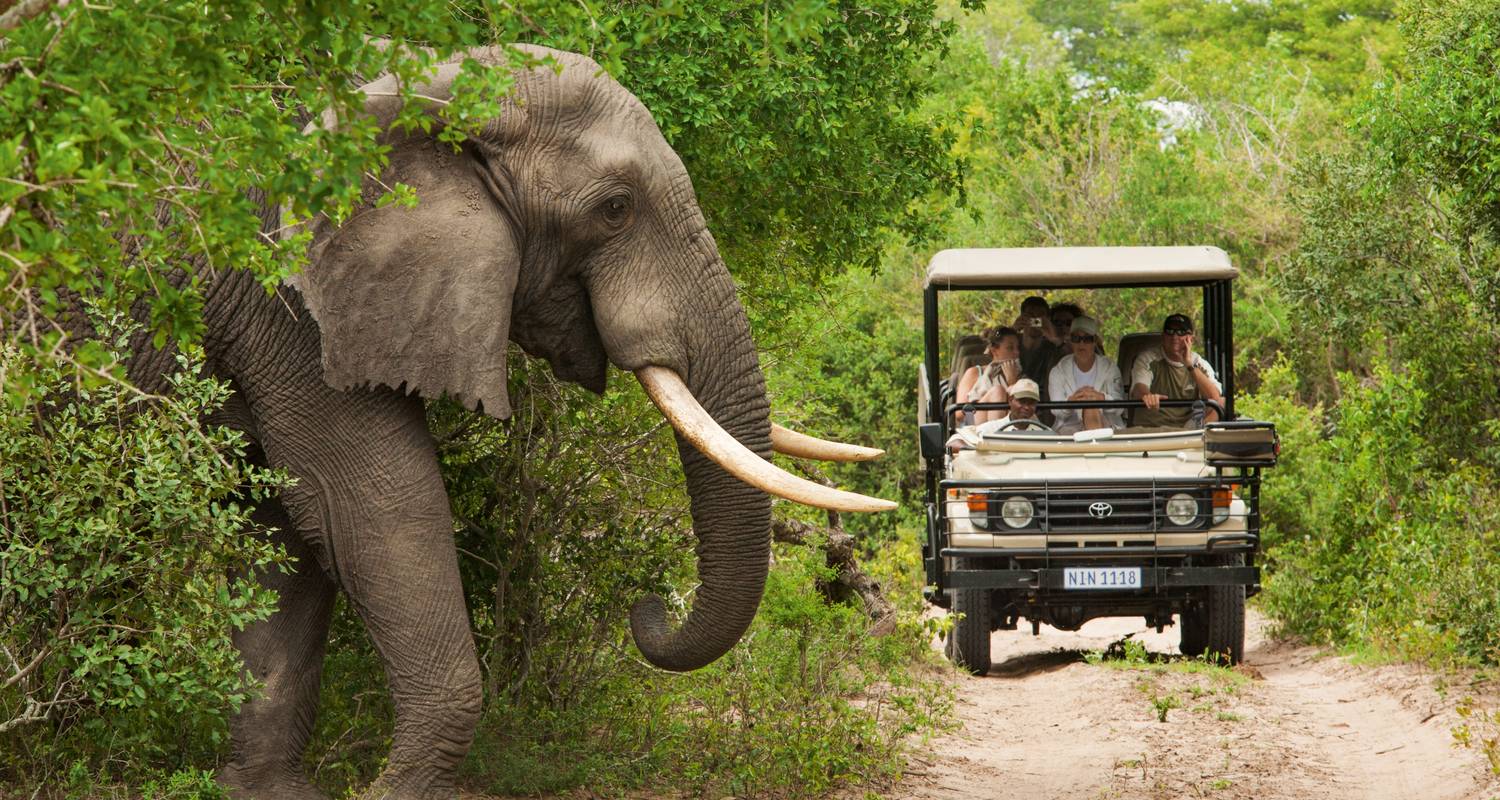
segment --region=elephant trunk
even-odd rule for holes
[[[674,420],[695,533],[700,583],[685,621],[673,630],[663,599],[651,595],[637,602],[631,610],[631,629],[638,648],[650,663],[667,670],[686,671],[705,666],[732,649],[752,622],[763,592],[769,567],[771,502],[767,493],[739,479],[699,449]],[[771,428],[764,382],[743,310],[733,296],[733,285],[725,271],[721,272],[728,303],[719,303],[716,324],[702,326],[712,341],[687,341],[687,389],[717,425],[762,460],[771,455]]]

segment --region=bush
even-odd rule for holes
[[[1266,582],[1265,606],[1288,631],[1316,640],[1351,645],[1371,644],[1395,655],[1443,660],[1500,661],[1500,600],[1493,589],[1500,583],[1500,504],[1494,495],[1495,473],[1469,461],[1443,459],[1425,430],[1442,418],[1438,401],[1422,389],[1429,381],[1418,371],[1399,372],[1377,365],[1373,381],[1359,383],[1344,375],[1341,401],[1330,414],[1328,436],[1317,436],[1319,410],[1298,406],[1286,362],[1269,371],[1262,393],[1245,399],[1243,412],[1275,421],[1283,436],[1283,460],[1264,485],[1270,570]]]
[[[79,382],[54,360],[40,363],[10,346],[0,346],[0,374],[30,390],[0,403],[0,672],[0,787],[56,783],[64,765],[106,781],[105,763],[123,779],[213,759],[227,736],[226,716],[252,692],[229,632],[270,615],[275,595],[228,571],[233,567],[277,565],[285,556],[255,533],[246,500],[259,499],[282,482],[276,475],[244,464],[244,439],[236,432],[199,423],[229,395],[227,384],[197,376],[202,367],[201,355],[181,356],[169,397],[148,397],[115,381]]]
[[[814,588],[817,580],[830,578],[822,550],[815,545],[779,547],[760,613],[743,642],[718,662],[693,673],[675,674],[656,671],[628,652],[609,656],[609,676],[570,708],[538,703],[491,708],[467,767],[470,780],[488,790],[506,793],[547,792],[578,785],[605,792],[646,785],[665,786],[697,796],[818,797],[837,787],[886,782],[901,769],[900,749],[907,734],[937,728],[952,697],[939,672],[918,666],[935,658],[926,646],[930,634],[914,615],[904,614],[894,633],[872,638],[867,618],[851,606],[827,603]],[[915,550],[910,550],[902,571],[914,572]]]

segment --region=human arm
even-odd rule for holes
[[[1191,375],[1198,390],[1199,397],[1205,400],[1211,400],[1217,402],[1222,408],[1223,402],[1222,391],[1210,365],[1194,352],[1192,356]],[[1218,421],[1219,417],[1217,410],[1212,407],[1208,407],[1204,418],[1206,422]]]
[[[1103,366],[1099,383],[1104,400],[1117,401],[1125,399],[1121,375],[1118,365],[1108,358],[1103,358]],[[1101,411],[1104,425],[1117,429],[1124,427],[1124,409],[1115,408]]]
[[[1049,400],[1073,400],[1077,390],[1073,385],[1073,376],[1068,359],[1064,358],[1051,368],[1047,375],[1047,395]],[[1051,410],[1054,429],[1061,431],[1069,427],[1077,428],[1077,410],[1056,408]]]
[[[962,424],[963,418],[962,406],[970,401],[969,396],[980,375],[980,367],[974,366],[967,369],[961,377],[954,395],[954,402],[961,407],[954,412],[954,424]]]
[[[1132,376],[1131,399],[1141,400],[1144,406],[1149,409],[1159,409],[1160,400],[1165,399],[1165,395],[1156,394],[1151,392],[1150,387],[1153,377],[1152,364],[1161,357],[1160,353],[1147,350],[1137,357]]]

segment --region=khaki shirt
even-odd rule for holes
[[[1188,365],[1169,362],[1159,347],[1144,352],[1137,358],[1132,377],[1132,384],[1146,384],[1151,393],[1163,395],[1172,400],[1200,400],[1200,393]],[[1180,408],[1136,409],[1133,421],[1135,427],[1163,427],[1184,428],[1192,415],[1192,409],[1187,407]],[[1209,379],[1220,386],[1211,366],[1204,360],[1202,365]]]

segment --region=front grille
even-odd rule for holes
[[[1212,512],[1210,495],[1201,487],[1167,486],[1124,486],[1091,485],[1087,486],[1016,486],[990,492],[986,511],[992,523],[990,530],[998,534],[1013,533],[1099,533],[1141,531],[1163,532],[1200,530],[1206,527]],[[1034,518],[1031,524],[1021,529],[1010,528],[1000,522],[1004,501],[1017,496],[1025,497],[1032,503]],[[1169,498],[1183,492],[1194,499],[1197,512],[1189,525],[1177,525],[1168,521],[1165,508]]]

